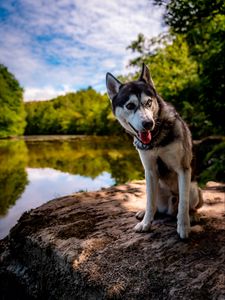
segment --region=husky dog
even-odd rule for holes
[[[197,185],[191,184],[192,141],[190,132],[186,124],[182,119],[173,106],[165,102],[157,93],[148,68],[143,64],[140,77],[137,81],[133,81],[123,84],[111,74],[107,72],[106,79],[107,92],[112,103],[112,109],[114,114],[124,129],[134,137],[134,144],[139,153],[145,171],[147,202],[143,220],[135,226],[135,232],[144,232],[149,231],[157,208],[165,202],[165,194],[168,198],[166,206],[168,210],[171,200],[173,205],[173,211],[178,205],[177,224],[177,231],[181,239],[188,238],[190,230],[190,220],[189,213],[190,203],[199,202],[199,193]],[[173,194],[177,200],[180,199],[174,204],[171,197]],[[195,207],[199,206],[195,203]]]

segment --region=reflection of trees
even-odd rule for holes
[[[27,161],[27,149],[24,141],[2,140],[0,143],[0,162],[1,160],[0,169],[0,213],[1,215],[5,214],[9,206],[13,205],[23,192],[25,187],[27,183],[27,175],[25,169]]]
[[[88,137],[86,138],[76,139],[72,141],[55,141],[33,142],[26,142],[29,150],[29,166],[40,168],[49,167],[73,174],[78,174],[95,178],[104,171],[111,173],[116,180],[117,183],[122,183],[132,179],[142,178],[143,174],[142,168],[138,157],[138,153],[133,149],[130,141],[119,139],[121,140],[111,138],[97,137]]]
[[[27,146],[23,140],[0,140],[0,147],[0,215],[4,215],[9,207],[14,204],[23,192],[28,181],[26,171],[26,166],[38,168],[44,168],[48,167],[72,174],[78,174],[94,178],[105,171],[110,173],[117,183],[123,183],[133,179],[143,178],[143,170],[139,159],[138,154],[132,146],[131,142],[126,140],[100,137],[88,137],[73,140],[41,141],[31,141],[27,142]],[[27,152],[27,148],[29,149],[29,157]]]
[[[122,156],[118,157],[118,159],[113,159],[113,158],[109,156],[109,160],[111,168],[111,173],[113,178],[115,178],[117,184],[121,184],[132,180],[139,179],[143,179],[144,174],[142,166],[138,156],[138,153],[133,150],[134,151],[125,151],[121,152]]]

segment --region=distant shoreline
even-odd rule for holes
[[[42,141],[53,140],[51,141],[58,140],[66,140],[81,139],[90,137],[94,138],[103,137],[101,138],[115,137],[119,139],[122,134],[123,138],[125,136],[129,137],[125,132],[121,132],[120,136],[113,134],[115,135],[100,135],[92,134],[94,135],[78,134],[70,134],[72,135],[66,134],[60,134],[34,135],[13,136],[10,137],[0,138],[0,142],[2,140],[21,140],[30,141],[34,140],[38,141]],[[193,140],[193,145],[197,145],[206,141],[216,141],[220,142],[225,140],[225,136],[219,135],[211,135],[201,139],[195,140]]]
[[[42,141],[52,140],[50,141],[59,140],[68,140],[79,139],[89,137],[94,137],[94,135],[92,136],[91,134],[90,136],[86,135],[26,135],[20,138],[24,139],[26,141],[30,141],[35,140],[40,141],[44,140]]]
[[[0,140],[16,140],[35,141],[47,141],[52,140],[50,141],[61,140],[68,140],[81,139],[90,137],[93,138],[99,138],[97,137],[105,138],[110,137],[114,137],[117,135],[84,135],[63,135],[57,134],[55,135],[31,135],[17,136],[2,138]],[[119,136],[118,138],[120,138]]]

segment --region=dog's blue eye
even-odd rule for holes
[[[126,106],[127,109],[130,110],[134,110],[136,107],[137,106],[133,103],[128,103]]]

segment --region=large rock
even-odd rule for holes
[[[0,284],[2,299],[152,299],[225,299],[225,201],[224,186],[210,183],[204,192],[204,206],[199,210],[201,218],[199,223],[193,227],[189,240],[185,242],[180,240],[176,232],[176,222],[166,219],[156,221],[150,233],[141,234],[133,232],[133,227],[137,221],[134,216],[136,211],[144,207],[145,189],[144,181],[114,187],[97,192],[81,193],[53,200],[42,206],[23,215],[8,237],[1,242],[1,261]]]

